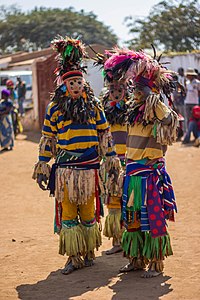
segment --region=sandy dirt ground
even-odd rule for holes
[[[176,222],[169,225],[174,255],[165,260],[164,274],[152,279],[142,279],[140,271],[121,274],[117,270],[127,262],[121,253],[111,256],[106,256],[104,251],[111,246],[111,242],[104,238],[102,247],[96,254],[96,259],[94,267],[81,269],[68,276],[64,276],[59,272],[66,262],[66,257],[58,255],[58,236],[53,234],[54,199],[48,197],[48,192],[42,192],[31,178],[33,166],[37,159],[37,154],[39,134],[30,134],[18,136],[15,146],[14,151],[0,154],[0,182],[1,186],[0,215],[0,300],[10,299],[59,300],[73,299],[80,300],[91,300],[95,299],[108,300],[126,300],[130,299],[137,300],[155,299],[176,300],[200,300],[200,285],[199,281],[200,267],[200,238],[199,229],[200,201],[199,185],[200,171],[200,149],[191,146],[186,147],[178,143],[169,148],[167,155],[167,168],[173,182],[176,195],[179,212],[176,217]]]

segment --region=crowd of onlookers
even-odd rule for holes
[[[194,146],[200,147],[200,74],[197,69],[193,69],[191,68],[187,69],[185,73],[183,68],[179,68],[177,78],[177,87],[174,93],[173,98],[176,109],[180,116],[180,128],[182,132],[179,136],[180,139],[182,135],[183,137],[182,144],[186,144],[190,143],[191,136],[193,133],[194,141]]]
[[[14,138],[17,134],[23,130],[20,118],[24,116],[24,104],[26,93],[26,82],[22,81],[20,77],[17,77],[17,82],[15,86],[12,80],[7,80],[6,84],[6,88],[1,91],[0,108],[0,146],[1,152],[12,150],[14,145]]]

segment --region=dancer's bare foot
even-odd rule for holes
[[[84,260],[84,265],[85,267],[89,267],[94,265],[94,263],[93,259],[88,259],[87,255]]]
[[[158,272],[154,270],[147,270],[149,271],[145,271],[141,276],[143,278],[151,278],[159,276],[161,273],[162,275],[162,272]]]
[[[72,263],[72,261],[69,261],[61,271],[62,274],[64,275],[68,275],[72,273],[74,271],[78,269],[74,267]]]
[[[132,263],[129,263],[127,264],[121,268],[118,270],[123,273],[132,271],[136,270],[136,269]]]
[[[105,252],[107,256],[108,255],[111,255],[122,251],[122,249],[121,245],[116,245],[114,246],[110,249]]]

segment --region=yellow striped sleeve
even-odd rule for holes
[[[57,121],[56,123],[57,118],[58,110],[57,112],[57,107],[55,103],[51,102],[47,107],[42,132],[42,134],[48,136],[53,137],[57,135]]]
[[[102,110],[97,109],[96,112],[96,126],[97,130],[107,130],[109,127],[109,125],[106,119],[104,111]]]
[[[49,162],[50,160],[53,156],[51,147],[51,143],[46,143],[45,140],[47,140],[49,136],[49,140],[53,139],[51,138],[56,138],[57,134],[57,124],[56,120],[57,116],[57,108],[55,103],[51,102],[47,107],[42,132],[42,136],[46,138],[40,141],[42,142],[44,146],[39,149],[43,148],[42,152],[40,149],[39,153],[39,161]]]

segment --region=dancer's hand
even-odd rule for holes
[[[42,174],[38,174],[37,177],[37,182],[39,186],[42,190],[47,190],[47,185],[48,181],[47,183],[48,180],[46,175]]]

